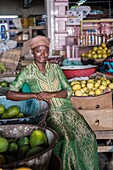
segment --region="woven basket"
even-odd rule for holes
[[[90,66],[92,67],[84,66],[76,66],[78,67],[74,66],[67,66],[65,67],[61,67],[67,79],[70,79],[76,77],[84,77],[89,76],[95,73],[97,68],[95,67],[97,66]]]

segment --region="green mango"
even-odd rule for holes
[[[19,150],[18,151],[18,160],[21,160],[25,158],[26,157],[26,153],[30,150],[30,146],[27,144],[25,145],[20,146]]]
[[[11,106],[7,109],[6,110],[2,115],[1,118],[3,119],[7,119],[15,117],[17,115],[19,115],[17,114],[21,111],[20,110],[19,106],[14,105],[12,106]]]

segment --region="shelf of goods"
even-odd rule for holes
[[[22,41],[27,40],[37,35],[37,31],[40,30],[46,30],[46,26],[44,25],[42,26],[29,26],[28,28],[16,29],[10,29],[6,31],[9,32],[14,32],[18,34],[20,33],[20,35],[18,35],[17,40],[18,41]]]
[[[68,58],[78,58],[77,52],[76,51],[78,46],[88,46],[96,46],[101,44],[102,43],[106,43],[108,39],[112,37],[113,35],[113,19],[107,19],[92,20],[88,20],[87,17],[83,21],[83,17],[80,21],[79,24],[76,22],[75,21],[72,25],[71,21],[69,24],[68,19],[69,21],[70,17],[76,17],[74,16],[70,16],[70,14],[68,14],[69,9],[69,5],[70,1],[68,0],[61,0],[63,1],[57,0],[50,0],[52,1],[47,1],[47,5],[48,23],[48,34],[50,38],[51,36],[51,50],[50,52],[52,56],[52,50],[65,50]],[[75,49],[75,53],[73,53],[72,49]],[[50,11],[53,11],[53,13],[50,13]],[[49,22],[51,19],[51,23]]]
[[[106,43],[109,39],[113,37],[113,19],[101,19],[99,20],[82,20],[80,26],[80,32],[78,45],[100,45],[102,43]]]

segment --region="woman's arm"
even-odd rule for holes
[[[25,93],[19,92],[8,90],[6,94],[6,98],[10,100],[18,101],[25,100],[33,98],[37,98],[37,93]]]

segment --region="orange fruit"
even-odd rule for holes
[[[16,170],[33,170],[31,168],[25,167],[21,167],[19,168],[14,169]]]

